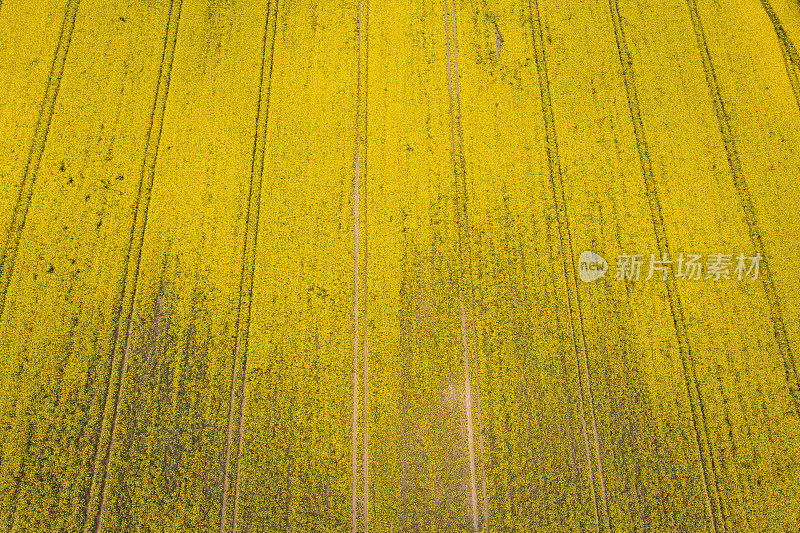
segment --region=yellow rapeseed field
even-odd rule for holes
[[[573,531],[796,532],[800,529],[800,15],[797,0],[306,0],[0,0],[0,530],[18,532],[271,532],[275,531],[528,532]]]

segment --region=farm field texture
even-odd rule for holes
[[[795,0],[352,0],[0,0],[0,530],[18,532],[555,531],[797,532],[800,527],[800,269],[800,7]]]

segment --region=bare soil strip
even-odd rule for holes
[[[363,482],[363,532],[368,533],[369,529],[369,413],[369,365],[367,309],[368,285],[367,266],[368,258],[367,177],[367,163],[368,107],[367,103],[369,63],[369,0],[366,0],[366,11],[364,23],[364,39],[365,43],[364,56],[364,141],[364,161],[363,165],[364,181],[364,306],[363,343],[363,363],[364,367],[363,386],[363,441],[362,460]]]
[[[462,212],[467,254],[467,265],[470,293],[471,322],[473,337],[473,356],[475,360],[475,373],[477,410],[479,431],[478,436],[480,456],[482,502],[484,527],[488,532],[489,528],[488,500],[485,467],[486,461],[479,372],[479,362],[477,340],[477,331],[475,313],[475,291],[473,277],[471,242],[471,229],[468,216],[468,195],[466,179],[460,89],[460,76],[458,58],[458,38],[455,0],[452,0],[452,21],[453,51],[455,78],[456,112],[456,129],[459,141],[459,160],[461,164],[461,200],[458,207]]]
[[[463,195],[458,193],[459,181],[458,177],[462,177],[462,186],[465,173],[465,164],[461,126],[460,100],[457,115],[454,109],[453,82],[453,70],[455,70],[456,86],[458,93],[457,38],[455,3],[452,4],[452,13],[448,13],[448,6],[445,0],[445,22],[450,124],[451,142],[451,155],[454,167],[454,175],[456,183],[456,219],[458,238],[459,276],[459,294],[465,378],[465,407],[467,427],[468,453],[470,476],[470,494],[471,516],[473,531],[477,533],[479,529],[479,522],[474,442],[474,430],[471,381],[470,376],[471,370],[466,315],[464,300],[464,272],[463,247],[465,224],[463,218],[466,205]],[[453,62],[451,62],[450,35],[451,30],[448,15],[452,17]],[[456,127],[459,135],[459,148],[455,147]]]
[[[360,224],[359,201],[360,197],[359,184],[361,169],[361,132],[360,128],[361,120],[361,104],[362,52],[363,1],[359,0],[357,29],[358,33],[358,54],[356,108],[353,195],[354,253],[353,302],[353,346],[351,440],[352,445],[351,456],[352,485],[351,490],[351,531],[355,533],[358,526],[358,408],[359,342],[358,336],[359,322],[358,310],[359,290],[359,264]]]

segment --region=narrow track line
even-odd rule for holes
[[[130,237],[126,254],[126,263],[121,302],[118,313],[111,357],[111,364],[101,418],[101,426],[96,446],[91,480],[87,497],[83,528],[85,532],[93,528],[96,533],[100,533],[106,503],[110,470],[131,344],[143,244],[152,189],[169,88],[173,57],[176,46],[181,7],[181,0],[171,0],[159,73],[146,141]],[[99,495],[99,506],[97,512],[93,513],[101,452],[107,424],[106,408],[112,395],[114,396],[113,418],[109,441],[103,461],[103,472]],[[114,364],[119,350],[120,312],[128,299],[127,322],[124,345],[118,372],[114,373]],[[135,256],[135,262],[131,273],[131,256]]]
[[[477,339],[477,331],[475,315],[475,292],[473,276],[471,245],[471,227],[469,223],[467,204],[468,205],[462,118],[460,91],[460,77],[458,57],[457,24],[455,0],[452,0],[452,24],[454,68],[455,74],[457,131],[459,141],[461,169],[461,204],[459,208],[462,212],[468,261],[467,265],[470,293],[471,324],[473,332],[473,355],[475,359],[475,371],[477,410],[479,430],[478,435],[481,472],[481,486],[484,527],[488,532],[489,528],[488,498],[485,468],[485,453],[484,432],[482,420],[482,410]]]
[[[234,505],[231,529],[233,533],[237,532],[239,506],[240,482],[244,429],[244,421],[246,409],[246,388],[248,377],[246,370],[247,368],[247,340],[245,340],[245,347],[242,365],[242,384],[239,414],[239,420],[237,438],[237,453],[235,469],[234,498]],[[250,310],[248,307],[248,326],[244,333],[244,337],[248,336],[250,321]]]
[[[357,80],[354,165],[353,194],[354,255],[353,286],[353,349],[351,439],[352,443],[351,458],[352,481],[351,494],[351,529],[352,533],[356,532],[358,525],[358,418],[359,411],[358,390],[359,358],[359,340],[358,336],[359,322],[358,310],[359,288],[359,261],[360,227],[359,198],[360,200],[359,182],[361,170],[361,158],[360,154],[361,140],[361,100],[362,54],[363,0],[359,0],[358,9],[357,32],[358,30]]]
[[[544,33],[538,0],[529,0],[528,4],[534,52],[536,62],[545,129],[545,136],[549,173],[549,179],[556,215],[556,223],[570,326],[573,352],[576,361],[579,384],[579,399],[582,429],[597,530],[601,530],[601,521],[597,498],[594,473],[589,446],[585,412],[584,377],[580,374],[584,371],[593,435],[595,460],[597,465],[604,526],[608,531],[612,530],[607,498],[605,477],[603,472],[588,362],[588,357],[577,283],[575,261],[568,220],[562,174],[559,158],[553,107],[551,99],[546,55],[544,45]],[[580,325],[580,356],[575,325],[576,314]],[[573,287],[569,284],[568,262],[573,280],[576,304],[573,308]],[[534,12],[536,19],[535,27],[533,19]]]
[[[692,415],[692,425],[694,440],[701,468],[702,482],[707,515],[713,531],[725,531],[726,527],[722,502],[717,481],[716,470],[712,447],[709,440],[701,394],[683,312],[682,304],[675,280],[668,277],[666,287],[683,370],[682,375]],[[609,4],[628,103],[631,118],[656,240],[659,252],[669,254],[669,247],[664,226],[661,205],[653,174],[648,143],[645,134],[634,73],[632,67],[633,59],[628,49],[617,0],[609,0]]]
[[[800,56],[792,41],[787,34],[777,15],[768,0],[761,0],[761,4],[773,25],[781,50],[790,83],[799,109],[800,109]]]
[[[366,172],[365,177],[364,197],[365,195],[364,224],[364,302],[363,355],[364,362],[363,419],[364,419],[362,460],[363,480],[363,529],[364,533],[368,533],[369,527],[369,458],[368,449],[369,441],[368,437],[369,393],[368,387],[369,381],[369,357],[367,337],[368,328],[367,315],[367,260],[368,256],[367,247],[366,179]]]
[[[455,70],[456,88],[458,98],[459,78],[457,63],[457,35],[455,4],[454,0],[452,5],[453,13],[448,13],[447,0],[444,4],[445,12],[446,48],[450,121],[451,145],[451,155],[454,166],[454,176],[456,183],[456,219],[458,238],[459,272],[459,294],[465,378],[465,408],[467,423],[469,468],[470,472],[470,497],[472,526],[475,533],[479,531],[479,518],[477,506],[477,490],[475,460],[472,392],[470,372],[468,333],[464,300],[464,286],[463,235],[462,206],[458,198],[463,196],[458,194],[459,180],[459,174],[464,180],[465,172],[465,160],[463,146],[463,137],[459,137],[459,149],[456,148],[456,123],[460,136],[461,127],[460,100],[457,116],[454,111],[453,84],[453,70]],[[450,26],[448,18],[448,14],[452,15],[453,23],[452,29],[453,35],[453,55],[454,61],[451,62],[450,44]]]
[[[236,332],[230,394],[222,496],[219,532],[224,533],[227,525],[227,504],[230,479],[230,466],[231,444],[233,436],[234,405],[239,374],[239,361],[241,357],[241,389],[238,413],[237,452],[235,471],[233,516],[231,529],[235,533],[238,521],[241,465],[246,407],[247,361],[251,321],[258,234],[267,132],[275,47],[279,1],[275,0],[275,12],[271,18],[272,2],[268,2],[261,53],[261,61],[255,131],[251,156],[250,180],[247,206],[237,309]],[[270,22],[272,22],[272,33],[268,59],[267,46]],[[246,305],[244,320],[241,313]]]
[[[472,268],[470,242],[468,237],[467,242],[468,265],[470,288],[471,322],[473,333],[473,352],[475,360],[475,371],[478,425],[478,438],[482,481],[481,479],[481,485],[484,526],[487,532],[490,530],[486,471],[485,465],[486,461],[484,430],[482,419],[482,408],[477,337],[478,337],[475,315],[475,292],[472,273]]]
[[[80,0],[69,0],[66,7],[44,94],[40,106],[36,124],[23,175],[0,260],[0,319],[2,319],[7,295],[32,196],[54,111],[55,101],[58,95],[73,32]]]
[[[746,220],[751,241],[757,253],[762,256],[760,276],[770,310],[773,333],[784,364],[786,382],[794,403],[796,413],[800,414],[800,397],[797,368],[787,335],[782,313],[780,299],[772,277],[769,258],[764,243],[751,195],[743,171],[738,151],[728,115],[721,94],[714,66],[712,62],[703,27],[698,10],[696,0],[686,0],[697,41],[708,88],[714,107],[733,180],[733,184],[739,198]],[[793,55],[797,60],[797,51]],[[796,67],[800,67],[800,63],[796,63]]]
[[[369,424],[369,365],[367,309],[368,299],[368,224],[367,209],[368,203],[367,186],[368,168],[367,170],[368,140],[368,83],[369,65],[368,61],[369,53],[369,0],[366,0],[366,14],[364,24],[365,55],[364,66],[364,161],[363,165],[364,181],[364,299],[363,356],[364,374],[363,383],[363,441],[362,460],[363,482],[363,532],[368,533],[369,529]]]

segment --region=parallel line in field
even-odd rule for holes
[[[126,255],[126,262],[122,293],[118,310],[111,359],[111,366],[107,380],[99,433],[97,439],[91,481],[87,495],[83,531],[93,528],[96,533],[101,531],[107,497],[112,459],[131,345],[142,252],[148,212],[169,89],[172,66],[177,40],[182,0],[172,0],[169,10],[162,54],[141,167],[140,178],[134,208],[134,212]],[[112,395],[114,396],[113,415],[109,441],[102,463],[103,474],[99,492],[99,505],[95,514],[93,508],[103,446],[103,440],[108,422],[106,408]],[[119,349],[120,315],[127,302],[125,339],[119,369],[115,376],[114,365]],[[131,266],[132,255],[135,259]]]
[[[466,177],[460,87],[460,77],[458,57],[457,25],[455,0],[452,0],[454,53],[455,86],[457,118],[457,129],[462,166],[461,185],[461,207],[464,222],[467,257],[467,269],[470,292],[470,315],[473,338],[473,356],[475,360],[475,382],[478,422],[478,440],[480,457],[481,479],[481,486],[484,527],[489,530],[489,522],[488,499],[485,466],[486,461],[484,435],[480,379],[479,375],[478,338],[475,314],[475,291],[472,260],[471,241],[471,227],[468,214],[468,191]]]
[[[761,0],[762,5],[774,28],[781,50],[790,83],[799,109],[800,109],[800,56],[794,44],[786,32],[777,15],[768,0]]]
[[[731,411],[729,404],[728,398],[725,392],[724,382],[721,372],[721,367],[717,366],[717,386],[722,402],[723,419],[725,423],[727,436],[730,443],[730,453],[733,458],[737,458],[741,456],[734,434],[735,427],[731,419]],[[745,504],[743,498],[749,496],[752,500],[752,492],[749,486],[743,479],[738,460],[734,459],[730,464],[729,468],[733,471],[735,482],[735,496],[739,501],[737,507],[744,508]],[[755,529],[751,524],[749,513],[745,513],[745,519],[751,529]],[[724,457],[725,453],[724,446],[720,446],[720,452]]]
[[[0,320],[3,314],[8,290],[33,193],[55,106],[55,101],[58,95],[73,32],[78,8],[81,0],[68,0],[60,30],[58,42],[53,57],[44,94],[40,106],[23,176],[0,260]]]
[[[364,187],[364,295],[363,354],[364,375],[363,380],[363,440],[362,461],[363,483],[363,533],[369,532],[369,396],[369,362],[368,339],[368,317],[367,313],[368,297],[368,215],[367,211],[368,203],[367,187],[368,173],[368,129],[369,59],[369,0],[366,0],[366,11],[364,23],[364,123],[364,155],[363,159]]]
[[[241,382],[242,381],[239,403],[236,464],[235,468],[234,505],[231,530],[235,533],[238,522],[241,464],[246,406],[247,360],[252,313],[253,292],[258,239],[262,187],[274,57],[279,1],[275,0],[275,12],[270,16],[272,9],[272,2],[268,2],[261,54],[261,61],[255,131],[251,157],[250,182],[249,186],[238,300],[236,326],[236,334],[230,396],[227,437],[225,455],[224,476],[220,523],[220,533],[224,532],[227,524],[227,505],[230,470],[230,450],[232,435],[234,405],[240,356],[242,360]],[[267,47],[270,22],[272,23],[272,32],[268,58]],[[246,305],[245,316],[242,320],[242,305]]]
[[[354,160],[353,195],[353,227],[354,231],[353,252],[354,265],[353,270],[353,339],[352,382],[351,446],[351,529],[352,533],[356,532],[358,525],[358,419],[359,412],[358,393],[359,358],[359,280],[360,210],[359,212],[360,188],[361,158],[360,150],[361,146],[361,95],[362,73],[362,43],[363,1],[359,0],[358,7],[357,30],[357,66],[355,134]]]
[[[710,445],[705,418],[705,414],[680,296],[674,278],[667,278],[666,287],[683,370],[683,379],[691,409],[693,434],[696,448],[700,462],[706,511],[712,527],[713,531],[725,530],[724,512],[718,486],[713,451]],[[617,0],[609,0],[609,4],[624,83],[647,197],[650,209],[656,243],[661,254],[669,254],[669,247],[664,226],[661,204],[654,179],[649,147],[645,135],[635,78],[632,66],[632,57],[628,49]]]
[[[247,307],[247,328],[243,331],[245,346],[242,368],[243,372],[242,396],[240,406],[235,490],[234,505],[234,512],[232,529],[235,533],[238,516],[238,508],[240,485],[240,470],[244,429],[243,423],[246,410],[247,361],[249,342],[249,335],[252,318],[253,291],[255,274],[255,266],[258,250],[257,241],[260,217],[261,195],[263,178],[267,131],[271,90],[278,10],[280,6],[279,0],[275,0],[275,11],[273,15],[273,29],[270,47],[269,71],[263,109],[264,115],[261,124],[261,140],[258,150],[258,181],[256,186],[255,213],[252,237],[253,244],[249,262],[248,298]],[[265,29],[266,33],[269,23],[269,5]],[[259,90],[263,91],[263,76]],[[259,103],[259,114],[262,110],[261,102]]]
[[[472,392],[470,372],[469,348],[464,297],[463,224],[462,218],[466,213],[466,200],[458,193],[459,183],[459,174],[465,181],[465,160],[461,120],[460,99],[457,104],[457,115],[454,107],[453,70],[455,70],[457,92],[459,87],[457,64],[457,47],[455,1],[452,5],[453,13],[448,13],[448,1],[444,0],[446,49],[451,145],[451,157],[454,167],[456,214],[458,241],[459,277],[459,293],[461,324],[465,377],[465,410],[467,426],[468,453],[470,476],[470,496],[472,527],[475,533],[479,531],[479,519],[477,507],[477,495],[472,404]],[[452,30],[453,44],[452,62],[450,45],[451,31],[448,15],[452,16],[453,20]],[[456,127],[459,135],[459,148],[456,147]]]
[[[477,409],[478,419],[478,440],[480,457],[481,473],[481,485],[483,509],[483,516],[485,527],[489,531],[489,516],[488,497],[486,473],[486,457],[483,418],[483,408],[482,404],[479,366],[478,347],[478,335],[475,314],[475,291],[472,267],[470,238],[468,229],[467,244],[468,266],[470,291],[471,322],[473,337],[473,353],[475,360],[475,372]],[[469,228],[468,221],[465,225]]]
[[[798,376],[795,360],[788,339],[782,315],[780,300],[776,289],[752,199],[743,171],[738,151],[730,123],[730,119],[724,105],[714,67],[710,54],[695,0],[687,0],[692,21],[700,50],[707,83],[713,102],[736,191],[738,195],[747,221],[749,234],[754,247],[763,258],[761,263],[760,274],[770,310],[770,316],[773,328],[773,333],[784,363],[787,385],[794,402],[796,411],[800,414],[800,398],[798,394]],[[796,66],[800,67],[800,59],[792,46],[789,50],[793,50],[792,61],[797,61]],[[787,38],[787,43],[791,45]]]
[[[33,190],[54,110],[55,100],[58,94],[77,13],[79,0],[68,3],[62,24],[43,99],[41,103],[19,195],[14,208],[10,227],[0,260],[0,274],[2,278],[0,287],[0,320],[2,316],[7,293],[28,210],[32,199]],[[15,519],[18,495],[24,474],[16,479],[12,499],[11,521]],[[31,442],[28,438],[23,453],[22,472]]]
[[[729,116],[722,98],[714,66],[711,58],[704,31],[695,0],[687,0],[688,6],[700,53],[707,84],[712,100],[733,180],[733,184],[738,196],[747,222],[749,235],[756,252],[761,255],[760,276],[769,308],[774,336],[783,361],[787,386],[793,401],[796,413],[800,413],[800,397],[796,364],[788,339],[782,313],[780,299],[772,276],[769,259],[763,240],[751,194],[744,175]],[[795,50],[794,57],[798,56]],[[800,62],[795,65],[800,67]]]
[[[567,439],[566,447],[569,455],[570,467],[576,497],[580,502],[579,479],[579,454],[578,447],[571,409],[573,398],[568,384],[569,380],[569,370],[567,364],[567,353],[559,348],[558,358],[564,390],[565,399],[562,411],[562,416],[564,433]],[[527,278],[526,260],[523,246],[520,242],[519,254],[522,269],[523,287]],[[563,331],[561,327],[561,318],[557,312],[554,316],[553,332],[557,332],[559,339],[564,340]],[[552,265],[555,261],[553,247],[549,245],[548,237],[547,260]],[[552,279],[552,286],[548,285],[545,289],[545,295],[553,294],[557,291],[555,279]],[[591,488],[594,489],[593,479],[590,471]],[[593,499],[593,509],[597,510],[595,497]],[[530,328],[530,317],[526,321],[526,326]],[[542,395],[541,386],[538,394]],[[599,515],[595,514],[596,521]],[[586,458],[590,457],[587,452]],[[552,289],[552,293],[547,291]],[[530,441],[530,432],[528,437]]]
[[[573,354],[576,360],[579,389],[579,400],[588,474],[592,491],[592,498],[597,530],[601,530],[600,513],[597,500],[597,491],[591,456],[585,413],[585,402],[582,371],[584,372],[592,426],[595,459],[597,464],[600,493],[603,509],[604,526],[608,531],[612,530],[611,520],[608,508],[605,477],[603,471],[589,369],[585,335],[577,283],[574,253],[568,219],[562,172],[559,159],[554,114],[551,98],[546,55],[544,45],[544,33],[539,6],[537,0],[529,0],[528,5],[533,45],[539,83],[542,111],[545,127],[545,142],[549,173],[549,182],[554,204],[567,308],[569,319]],[[580,325],[580,355],[575,324],[576,314]],[[569,281],[571,276],[574,285],[576,304],[573,308],[573,289]]]
[[[367,297],[368,293],[367,272],[368,253],[367,242],[368,237],[367,220],[367,198],[366,175],[365,170],[364,189],[364,311],[363,338],[363,355],[364,375],[363,382],[363,440],[362,461],[363,483],[363,533],[368,533],[369,527],[369,456],[368,452],[369,438],[369,427],[368,423],[369,407],[369,359],[368,344]],[[365,168],[366,166],[366,145],[365,147]]]
[[[696,0],[687,0],[690,16],[697,41],[708,89],[713,102],[716,115],[733,180],[733,184],[739,198],[746,220],[751,241],[757,253],[761,256],[760,275],[769,309],[773,332],[784,366],[787,388],[794,404],[795,413],[800,414],[800,391],[798,391],[798,376],[796,364],[786,331],[780,299],[773,279],[768,256],[750,191],[745,178],[730,121],[721,92],[700,16]],[[788,75],[800,107],[800,88],[797,83],[797,70],[800,66],[800,58],[793,44],[786,34],[767,0],[762,0],[762,5],[773,23],[782,48]],[[795,70],[790,67],[793,62]]]

